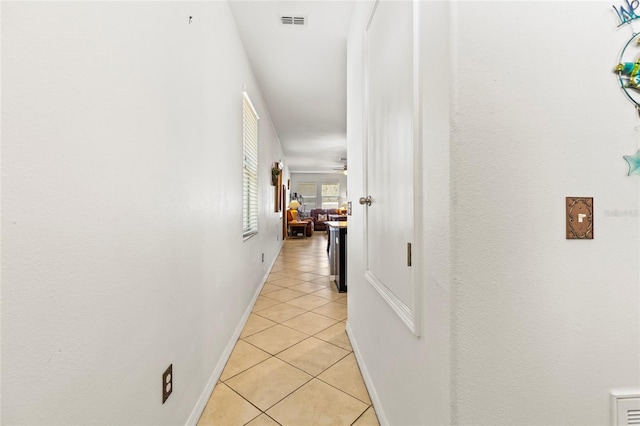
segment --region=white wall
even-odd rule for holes
[[[145,2],[28,2],[3,4],[2,23],[2,424],[181,424],[196,420],[249,305],[280,248],[281,215],[273,212],[273,188],[270,184],[270,165],[284,156],[248,64],[227,3]],[[260,115],[259,235],[242,242],[242,92],[244,83]],[[161,404],[161,374],[171,362],[174,370],[174,392],[165,404]]]
[[[313,205],[308,205],[305,200],[306,210],[308,211],[315,208],[321,208],[322,206],[321,192],[322,188],[322,184],[339,184],[339,207],[347,198],[347,186],[348,176],[341,172],[337,173],[291,173],[291,180],[290,195],[298,191],[298,183],[316,183],[317,194],[316,197],[316,203],[317,207]]]
[[[455,4],[453,122],[452,144],[454,280],[453,340],[455,347],[453,377],[457,423],[464,424],[608,424],[608,392],[611,388],[640,385],[639,236],[638,217],[606,217],[606,210],[639,210],[638,178],[626,176],[627,166],[621,155],[634,153],[639,147],[633,128],[638,125],[637,113],[621,92],[612,70],[622,47],[632,32],[627,28],[616,30],[610,4],[586,2],[467,2]],[[593,196],[595,208],[594,241],[570,241],[565,239],[565,196]]]
[[[612,71],[621,47],[631,34],[628,29],[617,30],[609,5],[598,2],[452,2],[448,11],[445,2],[420,2],[420,45],[422,78],[424,173],[424,336],[413,338],[377,294],[361,278],[353,275],[362,265],[350,263],[349,329],[381,421],[390,424],[608,424],[608,391],[614,388],[640,386],[639,246],[640,234],[638,216],[615,217],[605,213],[614,210],[637,212],[640,207],[638,178],[625,176],[627,168],[622,156],[638,150],[637,113],[623,96]],[[352,152],[362,152],[362,32],[369,5],[357,2],[349,42],[348,120],[350,169],[349,192],[354,196],[363,190],[357,177],[363,168]],[[566,241],[564,202],[565,196],[593,196],[595,204],[595,239],[591,241]],[[349,232],[349,254],[361,249],[363,235],[354,224],[362,220],[362,211],[355,208]]]

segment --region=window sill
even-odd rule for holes
[[[256,231],[249,233],[243,235],[243,242],[246,241],[254,236],[258,234],[258,232]]]

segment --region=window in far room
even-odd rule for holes
[[[339,196],[339,183],[333,184],[322,184],[322,209],[337,209],[339,205],[338,206]]]
[[[259,116],[245,91],[243,94],[243,237],[247,239],[258,232],[258,124]]]
[[[316,208],[316,193],[317,189],[316,183],[298,183],[298,193],[302,196],[303,200],[303,206],[302,211],[308,211]]]

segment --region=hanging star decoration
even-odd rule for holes
[[[627,161],[627,162],[629,166],[628,176],[636,175],[640,175],[640,149],[636,154],[632,155],[626,155],[622,157]]]

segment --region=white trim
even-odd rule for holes
[[[258,231],[254,231],[247,233],[243,235],[243,242],[248,240],[254,236],[258,234]]]
[[[420,69],[420,0],[412,0],[412,24],[413,82],[413,178],[413,217],[414,223],[413,230],[411,278],[412,282],[412,313],[413,327],[412,331],[415,336],[419,337],[422,331],[423,305],[423,229],[424,214],[423,209],[424,204],[423,195],[423,166],[422,149],[423,145],[422,132],[422,77]]]
[[[412,106],[413,114],[412,118],[413,182],[413,208],[412,265],[409,272],[409,277],[411,289],[411,301],[407,304],[399,298],[377,278],[369,269],[368,228],[368,208],[365,208],[363,224],[365,271],[365,278],[387,303],[414,335],[420,337],[422,329],[423,292],[422,288],[423,218],[423,185],[422,148],[422,95],[422,88],[420,72],[419,39],[419,0],[411,0],[411,26],[412,44],[411,48],[412,72]],[[368,33],[380,0],[374,0],[364,33],[364,109],[363,178],[364,196],[369,196],[368,179],[369,129],[369,72],[368,68],[369,40]]]
[[[196,426],[207,404],[235,346],[247,322],[255,304],[265,284],[271,270],[278,256],[276,254],[270,266],[266,269],[266,273],[262,279],[262,283],[258,288],[253,297],[243,316],[226,346],[207,383],[196,403],[186,423],[187,426]]]
[[[377,8],[380,0],[375,0],[373,4],[369,13],[369,17],[368,17],[366,26],[365,27],[365,33],[368,32],[370,27]],[[366,67],[366,63],[365,61],[365,65]]]
[[[290,170],[291,174],[295,173],[296,174],[330,174],[334,175],[337,174],[343,174],[343,170],[337,171],[332,169],[331,171],[325,170],[303,170],[305,171],[299,170]]]
[[[375,289],[402,321],[411,331],[415,335],[419,336],[415,321],[415,315],[412,314],[412,309],[392,292],[379,280],[375,276],[372,272],[366,271],[364,276],[371,286]]]
[[[378,5],[379,0],[375,0],[372,5],[364,32],[363,41],[363,72],[364,70],[363,86],[363,132],[362,155],[363,161],[362,168],[363,172],[362,179],[363,192],[362,197],[369,197],[369,182],[368,178],[369,172],[369,96],[369,67],[367,66],[369,55],[369,37],[368,32]],[[368,272],[369,247],[368,229],[369,227],[369,208],[362,204],[362,209],[364,209],[363,220],[363,250],[364,270]]]
[[[383,426],[389,425],[386,415],[370,374],[365,364],[358,345],[351,328],[350,324],[347,320],[346,331],[355,357],[366,387],[378,420],[379,424]]]
[[[247,92],[245,91],[243,91],[243,96],[246,100],[251,108],[257,119],[258,120],[260,120],[260,117],[249,96]]]

